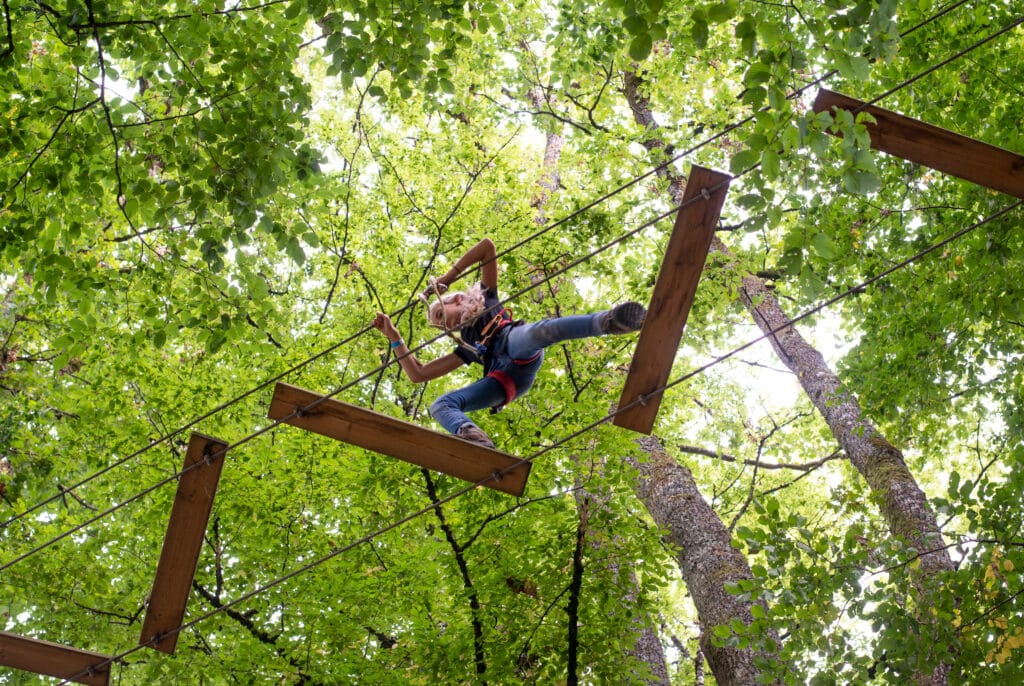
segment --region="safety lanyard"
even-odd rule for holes
[[[480,334],[481,338],[478,347],[486,347],[495,334],[501,329],[504,323],[511,319],[510,315],[506,320],[507,309],[503,309],[491,319],[481,330]]]

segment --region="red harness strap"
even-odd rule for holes
[[[515,383],[511,377],[506,373],[500,370],[494,370],[485,375],[496,380],[504,387],[506,397],[505,402],[498,406],[499,408],[512,402],[516,396],[516,388]]]

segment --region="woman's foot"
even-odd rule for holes
[[[646,315],[646,310],[641,304],[631,301],[618,304],[602,315],[601,326],[602,332],[606,334],[624,334],[639,330],[643,325]]]
[[[456,436],[462,439],[482,446],[487,448],[494,449],[495,445],[488,435],[476,426],[472,424],[465,424],[457,431]]]

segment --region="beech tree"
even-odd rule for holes
[[[177,3],[5,0],[0,31],[0,594],[3,631],[109,654],[120,683],[794,683],[1015,683],[1021,679],[1021,420],[1020,211],[1007,196],[869,150],[863,121],[809,112],[809,99],[821,85],[1023,154],[1019,8],[1007,0],[976,5],[847,0],[825,3],[656,2],[466,3]],[[469,368],[421,387],[408,383],[369,320],[387,311],[424,359],[451,346],[425,325],[416,294],[485,234],[499,245],[502,292],[517,319],[590,311],[649,295],[671,226],[668,220],[691,163],[735,175],[652,438],[642,439],[605,422],[630,364],[636,338],[593,339],[552,348],[533,391],[482,423],[504,451],[534,460],[523,498],[463,486],[457,480],[265,419],[272,381],[279,379],[436,429],[423,410],[438,393],[475,378]],[[230,443],[176,655],[135,648],[190,429]],[[0,683],[37,683],[37,676],[0,667]],[[683,520],[666,517],[682,490],[691,508]]]

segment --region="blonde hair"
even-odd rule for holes
[[[447,328],[444,319],[444,305],[452,301],[456,295],[461,294],[463,298],[462,307],[462,313],[457,327],[461,328],[469,325],[483,313],[485,308],[484,299],[484,288],[480,283],[461,291],[447,294],[431,303],[427,311],[427,319],[430,325],[442,329]]]

